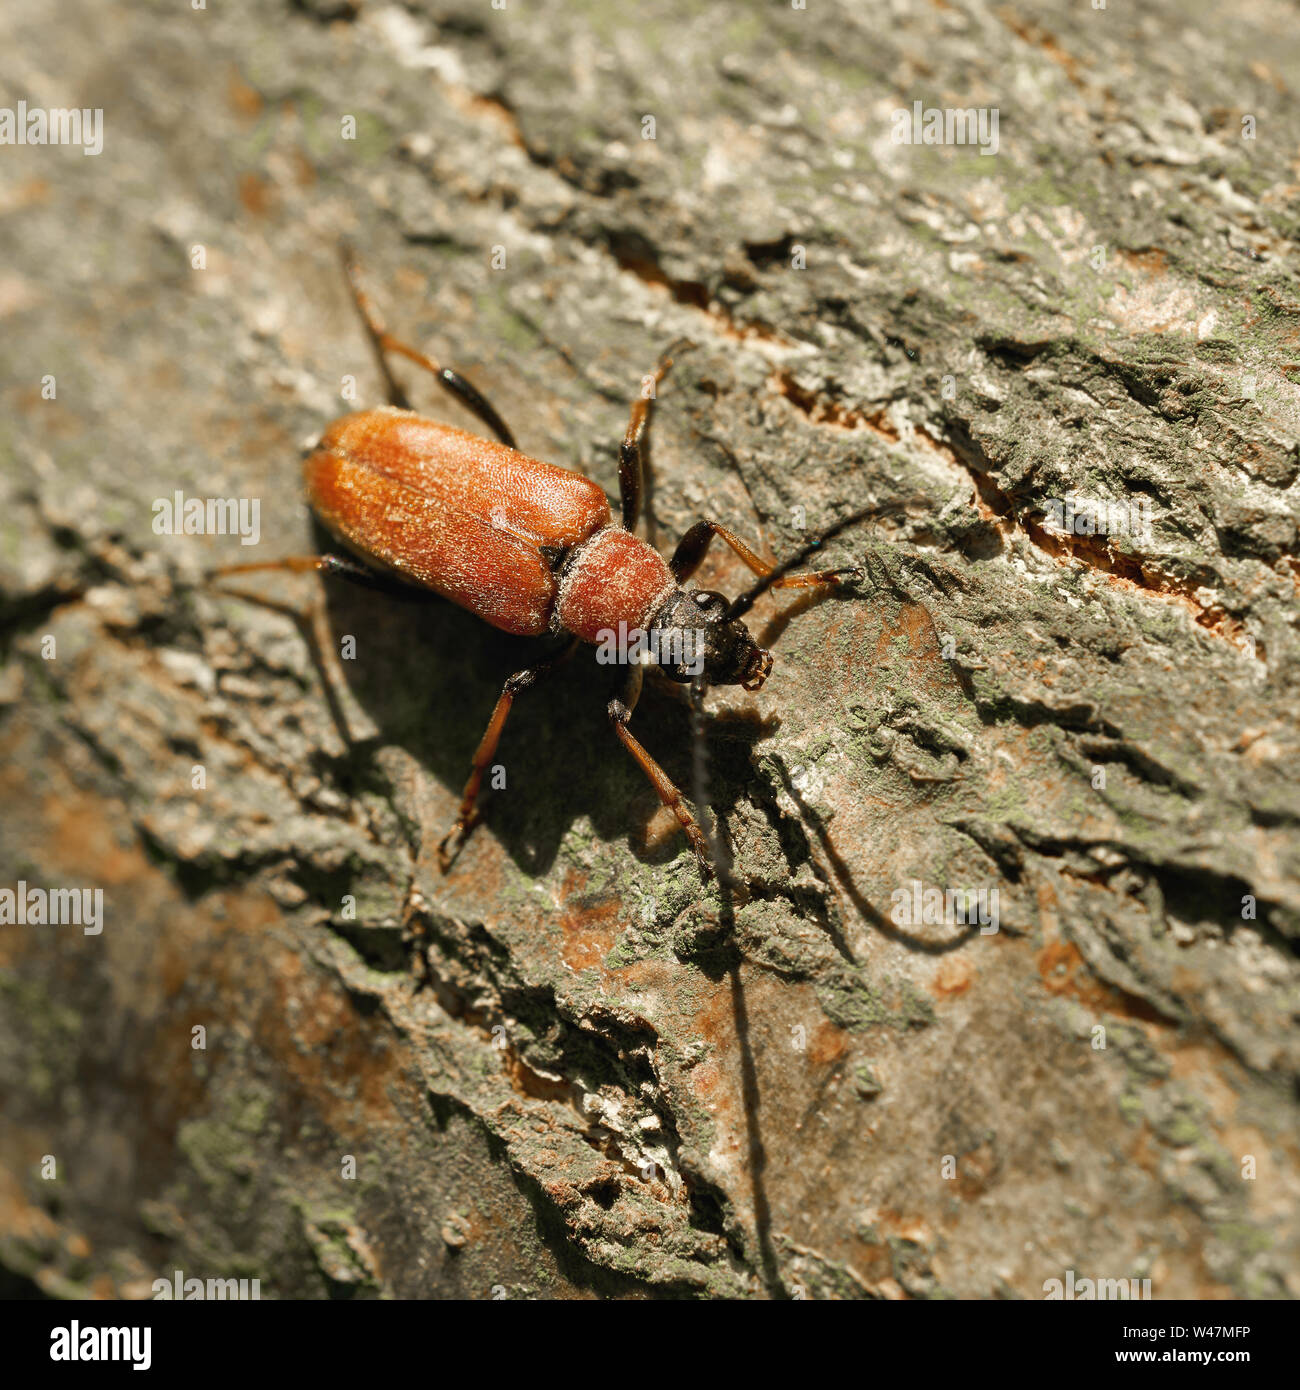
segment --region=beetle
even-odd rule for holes
[[[340,245],[346,281],[386,383],[390,404],[345,415],[330,424],[302,466],[308,504],[344,552],[223,567],[216,577],[275,569],[334,573],[368,587],[410,593],[412,587],[443,596],[511,635],[568,638],[562,650],[508,676],[471,763],[455,823],[438,846],[443,873],[479,819],[478,795],[514,701],[571,657],[582,644],[602,644],[617,629],[649,635],[648,648],[668,680],[689,685],[697,714],[706,685],[735,685],[756,692],[773,669],[772,653],[759,647],[741,618],[767,589],[835,586],[859,567],[793,573],[823,542],[867,517],[897,507],[874,505],[836,521],[778,566],[767,563],[719,521],[702,519],[686,530],[669,561],[635,533],[641,514],[644,464],[655,388],[666,378],[678,343],[664,355],[632,404],[619,455],[620,515],[616,520],[604,491],[585,475],[523,454],[501,416],[468,380],[387,333],[362,285],[355,252],[346,240]],[[690,841],[705,877],[721,871],[715,836],[702,830],[674,783],[627,727],[643,686],[644,666],[634,661],[606,710],[613,732],[641,768]],[[496,435],[491,440],[414,413],[392,370],[390,356],[401,356],[425,370]],[[716,536],[731,548],[758,579],[734,601],[714,591],[685,587]],[[702,763],[697,747],[696,802],[703,796]]]

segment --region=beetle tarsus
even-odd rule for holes
[[[479,822],[480,816],[476,808],[467,815],[462,815],[438,844],[438,859],[440,871],[444,874],[448,873],[469,835]]]
[[[688,833],[696,858],[702,880],[706,883],[711,882],[717,875],[706,841],[696,825],[694,834]]]

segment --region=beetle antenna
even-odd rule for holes
[[[903,511],[911,498],[874,503],[848,515],[831,524],[753,584],[750,588],[733,600],[725,614],[724,621],[731,621],[747,613],[756,599],[791,571],[799,567],[826,542],[858,523],[871,518]]]
[[[705,838],[711,863],[720,885],[727,888],[732,885],[730,854],[723,838],[718,832],[710,801],[704,711],[704,695],[707,687],[702,673],[695,676],[690,687],[690,700],[692,739],[692,789],[697,816]]]

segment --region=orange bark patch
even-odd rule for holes
[[[620,904],[615,898],[595,903],[574,896],[572,879],[564,887],[564,908],[560,921],[562,936],[561,955],[565,964],[575,972],[590,968],[601,968],[619,935]]]
[[[1024,19],[1009,6],[1002,6],[995,13],[1009,29],[1026,43],[1041,50],[1046,57],[1062,69],[1071,84],[1081,89],[1086,86],[1078,61],[1062,47],[1052,34],[1034,21]]]
[[[791,372],[777,370],[769,380],[769,387],[789,401],[814,423],[850,431],[867,429],[893,444],[900,443],[900,434],[889,420],[884,408],[869,415],[844,404],[825,394],[801,387]]]
[[[157,872],[136,846],[123,848],[110,821],[97,803],[52,796],[45,799],[42,808],[42,817],[59,843],[69,849],[64,859],[70,864],[82,864],[86,874],[93,874],[94,883],[106,887],[123,884],[145,875],[152,876]]]
[[[957,1159],[956,1189],[963,1198],[970,1200],[982,1195],[988,1188],[996,1173],[998,1165],[993,1149],[987,1142]]]
[[[255,120],[263,111],[263,101],[261,95],[243,80],[237,71],[232,71],[227,86],[227,95],[231,108],[239,115],[248,120]]]
[[[1057,941],[1046,946],[1037,955],[1039,973],[1044,987],[1052,994],[1074,998],[1096,1012],[1110,1012],[1128,1018],[1166,1025],[1167,1021],[1145,1000],[1102,982],[1092,975],[1074,943]]]
[[[280,1073],[298,1083],[289,1089],[296,1094],[285,1121],[285,1137],[292,1143],[309,1107],[336,1134],[359,1142],[393,1123],[398,1093],[402,1091],[413,1113],[419,1109],[419,1084],[414,1072],[405,1071],[406,1050],[378,1034],[359,1017],[348,996],[324,976],[303,969],[299,955],[284,949],[266,963],[272,977],[272,998],[263,1005],[253,1023],[253,1037],[272,1056]]]
[[[1152,276],[1166,274],[1168,266],[1168,258],[1165,252],[1157,248],[1149,248],[1140,252],[1119,250],[1119,256],[1128,267],[1141,273]]]
[[[578,924],[570,917],[565,917],[563,924],[565,937],[562,955],[566,964],[575,971],[600,967],[614,944],[618,934],[613,930],[603,930],[586,923]]]
[[[942,657],[939,637],[931,614],[923,605],[904,602],[899,609],[896,624],[883,621],[876,643],[873,664],[885,664],[889,659],[893,642],[900,634],[907,639],[907,657],[916,678],[927,694],[938,695],[951,688],[953,677]]]
[[[828,1064],[844,1056],[850,1048],[847,1033],[829,1021],[824,1021],[813,1029],[807,1045],[807,1055],[810,1061],[822,1065]]]
[[[974,979],[975,972],[969,961],[959,956],[950,956],[943,960],[936,971],[930,985],[931,992],[941,998],[953,998],[965,993],[970,987]]]
[[[254,216],[264,216],[269,210],[273,195],[270,184],[256,173],[246,172],[240,176],[238,190],[240,202],[246,212]]]

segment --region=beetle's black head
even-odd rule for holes
[[[742,620],[727,618],[730,601],[714,591],[677,589],[651,620],[650,626],[658,638],[658,666],[670,679],[687,685],[701,675],[708,686],[738,684],[749,691],[759,690],[773,666],[771,653],[758,647]]]

